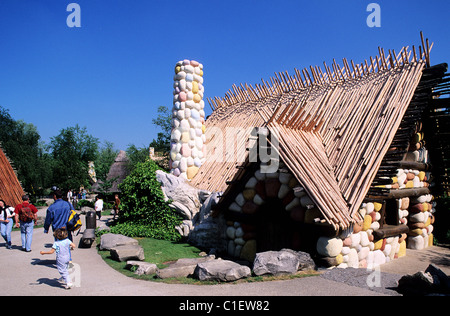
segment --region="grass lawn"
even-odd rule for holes
[[[150,238],[136,238],[141,246],[143,247],[145,255],[145,261],[156,264],[161,269],[165,267],[170,263],[182,258],[198,258],[201,250],[186,243],[177,243],[168,241],[158,240]],[[127,276],[139,279],[159,282],[179,284],[193,284],[204,285],[217,284],[221,282],[205,281],[201,281],[191,278],[162,279],[156,278],[156,275],[146,275],[138,276],[131,271],[125,268],[127,262],[119,262],[112,259],[109,251],[99,251],[99,253],[105,261],[107,263],[113,268]],[[315,271],[310,271],[306,272],[299,272],[293,275],[275,276],[256,276],[236,281],[230,283],[249,282],[257,282],[277,280],[284,280],[317,275],[321,273]]]
[[[181,258],[198,258],[201,250],[186,243],[179,243],[149,238],[135,238],[144,249],[145,257],[144,261],[156,264],[161,269],[168,266],[168,264]],[[155,277],[155,275],[144,275],[140,276],[136,275],[131,271],[125,268],[127,262],[119,262],[112,259],[109,251],[99,251],[99,253],[105,261],[107,263],[113,268],[122,273],[128,276],[140,279],[156,281],[165,281]],[[168,282],[183,283],[190,283],[187,278],[182,278],[186,280],[167,280]]]

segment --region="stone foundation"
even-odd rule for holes
[[[380,238],[376,238],[382,233],[373,233],[386,228],[382,212],[383,204],[376,202],[363,203],[357,215],[357,221],[349,230],[339,232],[338,236],[330,237],[332,229],[325,221],[321,213],[292,174],[287,171],[281,162],[278,172],[265,174],[258,170],[247,181],[244,188],[229,205],[228,214],[234,214],[234,218],[241,216],[255,219],[250,221],[228,220],[226,231],[228,247],[228,255],[253,262],[256,253],[261,251],[258,244],[258,222],[257,217],[261,210],[269,201],[279,200],[279,208],[272,210],[275,222],[275,216],[287,216],[294,226],[298,225],[299,229],[288,236],[293,239],[288,242],[293,249],[303,251],[302,245],[314,243],[316,248],[311,251],[321,266],[345,268],[349,267],[373,269],[392,260],[406,255],[406,249],[421,249],[432,245],[432,224],[434,220],[432,213],[431,194],[413,198],[408,197],[395,200],[398,222],[387,226],[396,229],[396,225],[405,232],[396,235]],[[423,186],[423,178],[419,172],[407,170],[407,174],[413,174],[418,178],[417,184]],[[313,233],[307,235],[301,230],[306,228]],[[406,223],[410,230],[407,235]],[[399,170],[399,174],[406,172]]]

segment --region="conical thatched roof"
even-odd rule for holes
[[[128,176],[129,172],[128,168],[127,168],[129,160],[127,156],[125,151],[121,150],[116,157],[114,162],[111,166],[109,172],[107,176],[107,180],[111,180],[116,178],[111,187],[108,191],[108,193],[116,193],[120,192],[118,187],[120,183],[122,183],[124,179]],[[95,192],[99,192],[99,187],[102,182],[99,179],[90,189]]]
[[[25,194],[13,168],[9,160],[0,145],[0,199],[2,199],[9,205],[13,207],[22,202],[22,196]]]

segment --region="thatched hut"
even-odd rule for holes
[[[114,162],[111,166],[107,176],[107,181],[113,181],[111,187],[105,192],[100,189],[103,182],[99,179],[93,186],[92,184],[91,190],[96,193],[102,192],[111,194],[120,193],[119,186],[128,175],[129,174],[129,170],[128,166],[129,160],[125,151],[121,150],[116,157]]]
[[[432,244],[433,203],[428,184],[430,165],[429,156],[423,143],[422,118],[434,96],[433,90],[444,78],[447,64],[430,67],[430,47],[427,39],[427,45],[409,51],[405,46],[399,52],[379,50],[379,55],[358,64],[344,59],[342,67],[334,61],[331,67],[296,70],[294,76],[283,72],[255,87],[247,84],[233,87],[224,98],[209,99],[213,112],[206,122],[207,159],[191,182],[196,188],[223,193],[215,213],[224,214],[227,221],[228,255],[250,260],[260,251],[287,248],[307,251],[315,254],[328,265],[359,267],[373,267],[405,254],[406,246],[419,250]]]

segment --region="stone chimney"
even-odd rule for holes
[[[203,80],[203,65],[194,60],[184,60],[178,62],[175,67],[174,88],[171,141],[170,164],[171,173],[177,176],[190,180],[196,175],[200,167],[206,158],[205,114],[203,97],[204,93]]]

